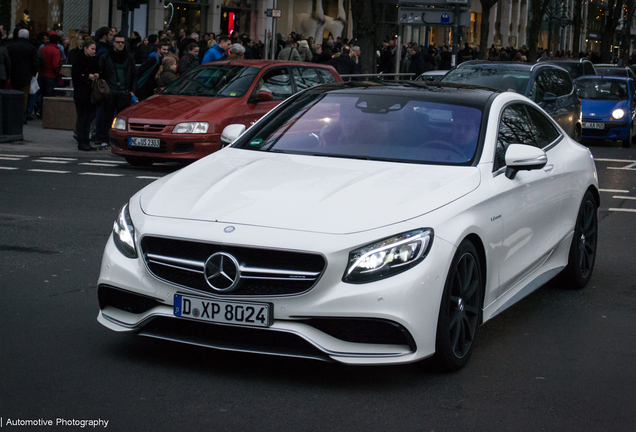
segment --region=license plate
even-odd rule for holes
[[[583,128],[592,129],[604,129],[606,124],[602,123],[588,122],[584,122],[583,124]]]
[[[154,138],[131,137],[129,137],[129,146],[150,147],[159,148],[160,146],[160,139]]]
[[[270,304],[266,303],[236,302],[221,301],[177,294],[175,294],[173,311],[175,316],[202,321],[237,325],[244,326],[268,327],[271,325]]]

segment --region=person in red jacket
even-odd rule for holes
[[[40,85],[43,97],[47,97],[54,96],[54,89],[57,85],[61,66],[61,55],[58,47],[59,37],[56,33],[51,33],[48,44],[44,46],[41,50],[44,60],[45,66],[40,71]]]

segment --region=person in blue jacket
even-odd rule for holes
[[[227,36],[221,36],[217,42],[217,44],[208,49],[204,55],[202,63],[214,62],[219,60],[227,54],[227,51],[232,44],[231,39]]]

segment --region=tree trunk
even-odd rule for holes
[[[629,52],[631,37],[630,31],[634,17],[634,13],[636,9],[636,1],[631,1],[627,3],[627,11],[625,23],[623,24],[623,28],[627,30],[622,34],[621,51],[621,57],[623,61],[622,65],[626,66],[629,65]]]
[[[532,2],[532,16],[529,22],[528,43],[529,50],[528,55],[528,62],[533,63],[537,60],[538,44],[538,40],[541,24],[548,8],[552,0],[536,0]]]
[[[613,47],[615,32],[622,14],[623,0],[609,0],[605,16],[605,23],[602,34],[601,47],[601,57],[602,63],[611,63],[613,56]]]
[[[351,5],[353,20],[353,38],[358,40],[361,52],[360,58],[361,66],[361,70],[363,74],[376,73],[376,66],[375,43],[377,35],[376,23],[380,20],[375,19],[377,12],[377,0],[370,1],[366,0],[351,0]]]
[[[479,59],[483,60],[488,58],[488,44],[490,21],[489,23],[490,11],[493,6],[497,5],[498,0],[481,0],[482,12],[481,28],[479,50]]]
[[[572,53],[574,58],[579,58],[580,48],[581,31],[582,23],[583,0],[576,0],[574,5],[573,18],[573,38]]]

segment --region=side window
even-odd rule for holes
[[[557,71],[556,74],[558,75],[559,87],[561,94],[556,94],[559,96],[565,95],[569,95],[572,91],[573,86],[572,81],[568,73],[561,71]]]
[[[527,113],[522,104],[509,105],[503,112],[500,120],[498,134],[496,151],[495,152],[495,171],[505,166],[505,154],[506,150],[510,144],[526,144],[536,146],[533,131]]]
[[[546,87],[546,92],[550,92],[556,95],[556,96],[560,96],[564,95],[564,87],[562,78],[558,70],[551,70],[550,71],[546,71],[546,75],[548,80],[548,83]]]
[[[546,91],[547,86],[549,81],[545,71],[538,74],[532,86],[531,90],[530,97],[535,103],[539,104],[543,101],[543,97]]]
[[[291,80],[287,68],[282,68],[280,69],[276,69],[266,72],[262,79],[263,83],[258,90],[269,90],[273,95],[273,100],[278,101],[283,100],[292,95],[292,89]]]
[[[316,70],[322,79],[324,83],[334,83],[337,81],[336,80],[330,71],[325,69],[319,68],[314,69]]]
[[[586,62],[585,61],[584,66],[585,75],[596,75],[594,68],[591,63]]]
[[[532,128],[535,140],[539,148],[543,148],[556,140],[560,135],[559,131],[545,115],[538,110],[531,106],[526,106],[529,115],[532,123]]]
[[[314,68],[294,68],[293,71],[294,80],[296,84],[297,90],[299,91],[321,84],[321,80]]]

